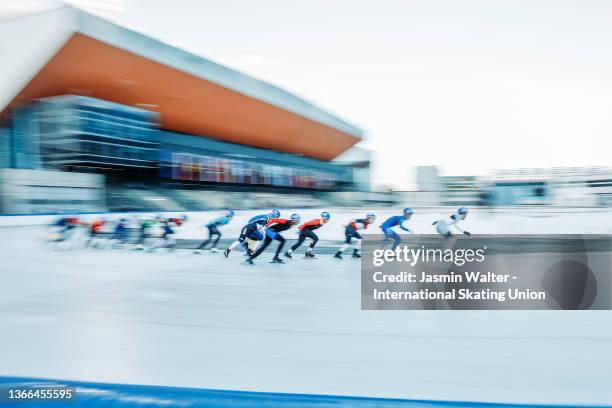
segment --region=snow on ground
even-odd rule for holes
[[[55,250],[36,241],[45,227],[0,228],[0,261],[2,265],[0,292],[0,375],[42,377],[103,382],[150,384],[239,390],[477,401],[612,404],[612,311],[498,311],[360,311],[359,263],[352,260],[337,261],[326,255],[316,260],[296,259],[286,266],[261,262],[255,267],[240,266],[241,257],[236,254],[227,261],[221,254],[193,255],[188,251],[145,253],[116,250]],[[528,232],[610,233],[610,213],[542,214],[496,214],[474,211],[465,222],[466,229],[479,233]],[[365,213],[361,210],[332,211],[333,222],[320,230],[323,239],[341,239],[341,225],[349,218]],[[431,231],[430,222],[443,214],[423,212],[414,215],[413,229]],[[190,223],[180,233],[195,237],[200,227],[213,214],[192,214]],[[242,222],[240,218],[223,231],[236,235]],[[319,210],[301,211],[305,219],[315,215]],[[378,222],[392,212],[378,210]]]

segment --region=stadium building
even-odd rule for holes
[[[296,192],[312,196],[318,193],[358,189],[368,185],[369,161],[350,162],[333,160],[348,153],[363,137],[362,130],[285,90],[136,32],[74,7],[63,5],[5,18],[0,23],[0,73],[3,80],[0,89],[0,178],[7,194],[3,194],[5,212],[41,212],[67,207],[73,209],[96,210],[114,204],[82,199],[84,176],[80,174],[79,188],[70,188],[74,173],[87,173],[96,198],[105,189],[107,198],[130,197],[126,207],[143,207],[135,201],[134,186],[164,197],[162,187],[192,191],[190,198],[175,199],[169,206],[188,207],[199,199],[195,192],[204,190]],[[65,200],[28,202],[28,197],[50,191],[53,186],[36,184],[50,171]]]

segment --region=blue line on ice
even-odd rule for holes
[[[4,393],[9,386],[17,388],[27,386],[63,385],[76,388],[76,398],[72,401],[62,403],[53,402],[53,407],[86,407],[99,406],[124,408],[135,407],[158,407],[162,406],[175,407],[233,407],[290,408],[316,406],[320,408],[331,407],[356,407],[360,408],[373,407],[450,407],[459,408],[466,407],[489,408],[545,408],[560,407],[567,408],[578,407],[577,405],[511,404],[473,402],[374,398],[343,396],[236,391],[206,389],[137,385],[96,383],[28,378],[0,377],[0,389]],[[2,406],[29,407],[41,407],[43,403],[38,401],[20,401],[13,404],[6,404]]]

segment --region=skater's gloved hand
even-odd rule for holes
[[[469,237],[471,234],[470,232],[466,231],[462,232],[467,236]]]

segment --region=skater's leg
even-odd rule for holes
[[[205,240],[197,247],[197,250],[203,250],[208,243],[210,242],[210,238],[209,238]]]
[[[221,234],[220,233],[217,227],[213,225],[209,225],[211,226],[208,226],[208,230],[209,234],[208,241],[209,242],[213,242],[212,246],[211,247],[211,248],[215,248]],[[213,237],[216,237],[216,239],[213,241]]]
[[[361,247],[362,237],[357,231],[355,231],[352,238],[354,238],[354,242],[351,246],[353,247],[353,257],[360,257],[359,251]]]
[[[221,237],[221,234],[219,230],[217,228],[216,230],[216,238],[212,245],[212,248],[217,248],[217,245]]]
[[[306,234],[305,231],[302,231],[299,236],[298,241],[287,251],[290,253],[294,251],[302,245],[306,238]]]
[[[337,258],[342,259],[342,254],[349,246],[350,248],[350,243],[346,243],[347,242],[343,243],[335,254],[334,257]],[[350,238],[349,241],[350,242]]]
[[[361,246],[362,239],[355,239],[355,243],[352,245],[353,249],[353,253],[352,256],[356,258],[357,257],[361,257],[360,253],[359,253]]]
[[[308,247],[308,251],[312,251],[316,245],[319,239],[317,235],[313,232],[311,231],[309,236],[312,240]]]
[[[382,240],[380,248],[382,249],[386,249],[387,246],[391,237],[390,236],[391,229],[382,229],[382,231],[384,235],[384,239]]]
[[[217,228],[216,227],[211,225],[212,226],[207,226],[208,230],[208,238],[196,249],[201,250],[202,250],[212,241],[213,237],[214,236],[219,233]],[[215,247],[218,240],[214,242],[213,247]]]
[[[449,238],[452,237],[452,233],[449,230],[447,225],[442,222],[438,222],[435,224],[437,232],[445,238]]]
[[[168,236],[166,240],[166,247],[167,247],[169,251],[174,251],[176,248],[176,240],[172,237],[174,236]]]
[[[286,242],[286,239],[282,236],[279,233],[276,237],[276,240],[279,241],[278,247],[275,254],[275,258],[279,258],[278,257],[284,246]]]
[[[285,252],[285,256],[292,259],[292,255],[293,251],[300,247],[305,240],[307,235],[306,236],[306,231],[300,231],[298,239],[298,241],[293,245]]]
[[[230,251],[233,250],[244,242],[245,241],[237,240],[230,244],[229,248],[228,248]]]
[[[242,227],[240,235],[238,239],[232,243],[230,245],[224,252],[225,256],[227,257],[229,253],[230,252],[240,245],[245,243],[247,236],[247,227]]]
[[[308,246],[306,250],[305,256],[309,258],[313,258],[316,256],[312,253],[315,246],[318,241],[318,236],[312,231],[310,231],[309,238],[311,238],[311,242]]]
[[[165,238],[161,237],[157,237],[150,239],[150,245],[148,245],[146,249],[150,252],[154,251],[158,248],[163,246],[164,244]]]
[[[266,236],[263,242],[249,259],[252,260],[256,258],[269,246],[273,239],[267,236]]]
[[[350,246],[351,238],[350,236],[347,236],[344,243],[340,246],[338,250],[335,254],[334,257],[338,258],[342,258],[342,253]]]
[[[395,250],[401,241],[401,240],[400,236],[394,231],[392,230],[387,230],[386,233],[387,238],[391,238],[393,240],[393,244],[392,249]]]
[[[394,238],[394,243],[392,249],[395,250],[400,243],[401,241],[400,237],[396,234],[395,234],[396,236]]]
[[[339,250],[340,253],[344,252],[351,244],[352,238],[354,234],[352,229],[347,228],[345,231],[345,241],[343,245],[342,244]]]

